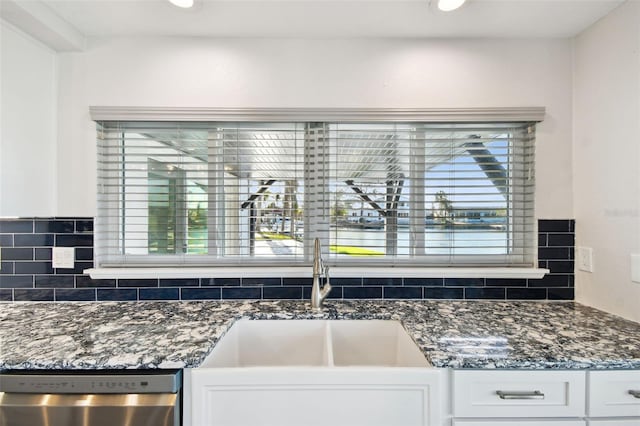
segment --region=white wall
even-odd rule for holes
[[[56,156],[57,102],[57,62],[56,53],[8,24],[0,20],[0,204],[0,216],[12,216],[28,214],[28,216],[51,216],[56,214],[56,175],[55,160]]]
[[[576,279],[577,301],[635,320],[640,322],[640,284],[631,282],[630,269],[630,253],[640,253],[640,2],[630,0],[575,39],[574,134],[574,191],[577,234],[577,245],[592,247],[594,256],[594,273],[577,271]]]
[[[85,52],[60,54],[60,113],[58,179],[58,215],[95,215],[95,132],[88,116],[88,105],[115,106],[251,107],[396,107],[400,108],[546,106],[548,118],[539,126],[537,152],[537,212],[539,218],[569,218],[573,217],[571,148],[572,130],[571,92],[572,88],[571,44],[569,40],[502,40],[324,39],[252,39],[140,38],[132,39],[92,40]]]

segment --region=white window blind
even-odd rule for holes
[[[321,237],[330,263],[346,265],[474,265],[533,266],[535,259],[534,220],[534,123],[360,123],[160,122],[99,121],[98,126],[98,212],[96,220],[96,267],[122,266],[243,264],[308,263],[311,259],[312,240]]]

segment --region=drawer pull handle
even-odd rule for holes
[[[508,400],[521,400],[540,399],[538,400],[544,399],[545,395],[541,392],[537,390],[535,391],[501,391],[499,390],[495,392],[501,399]]]
[[[630,390],[627,392],[635,398],[640,399],[640,390]]]

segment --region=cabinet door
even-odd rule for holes
[[[634,370],[621,370],[619,371],[593,371],[589,372],[589,381],[588,394],[589,408],[588,412],[590,417],[627,417],[631,416],[640,417],[640,371]],[[640,425],[640,421],[636,421],[636,426]]]
[[[553,417],[583,417],[585,413],[585,389],[586,373],[581,371],[547,371],[537,370],[533,371],[487,370],[455,370],[453,378],[453,409],[454,417],[503,417],[530,418]]]

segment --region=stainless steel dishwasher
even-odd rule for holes
[[[181,424],[182,375],[180,370],[54,371],[12,371],[0,373],[0,426],[177,426]]]

